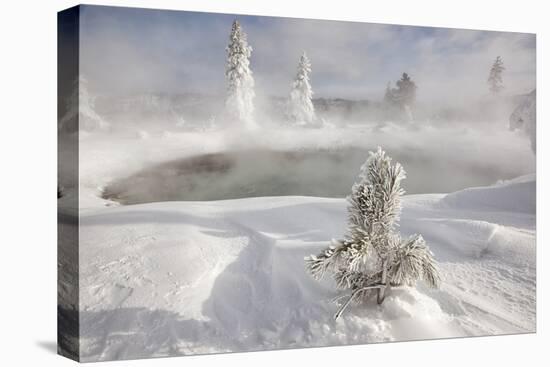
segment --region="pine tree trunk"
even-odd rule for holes
[[[378,289],[377,298],[377,303],[380,304],[383,302],[386,294],[386,291],[389,285],[387,282],[387,267],[388,261],[386,258],[383,263],[382,276],[381,283],[386,286]]]

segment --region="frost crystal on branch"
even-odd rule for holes
[[[227,85],[227,93],[225,103],[226,114],[230,121],[241,124],[246,128],[252,129],[256,127],[253,118],[253,110],[254,112],[253,100],[255,96],[254,89],[254,81],[250,67],[250,58],[252,51],[252,47],[248,45],[246,34],[243,32],[239,23],[236,19],[233,23],[228,45],[226,49],[227,57],[225,74]]]
[[[312,101],[313,92],[310,83],[311,63],[304,51],[300,59],[296,76],[292,86],[288,101],[287,114],[288,117],[291,122],[301,125],[307,125],[312,123],[315,118],[315,113]]]
[[[307,268],[314,278],[319,279],[327,272],[331,273],[339,288],[352,291],[347,301],[334,316],[339,317],[351,301],[368,297],[376,293],[378,302],[382,304],[386,291],[393,286],[407,285],[412,287],[418,279],[423,279],[429,286],[436,287],[440,284],[439,272],[433,255],[421,235],[415,235],[403,240],[396,231],[401,211],[401,198],[404,193],[400,183],[407,176],[400,163],[394,163],[380,147],[376,153],[370,152],[369,158],[361,168],[360,180],[353,185],[351,194],[348,198],[348,232],[343,240],[333,240],[332,245],[317,256],[313,255],[305,259]]]

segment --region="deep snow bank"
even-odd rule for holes
[[[329,345],[535,331],[535,298],[534,215],[523,210],[514,213],[508,205],[496,212],[458,193],[451,195],[418,195],[405,198],[401,230],[405,234],[417,232],[424,236],[441,264],[443,283],[441,290],[413,289],[393,290],[381,307],[374,303],[351,307],[336,323],[332,317],[338,306],[329,301],[340,294],[329,281],[315,282],[305,271],[302,257],[319,251],[332,238],[340,238],[345,231],[346,205],[345,200],[308,197],[275,197],[206,202],[171,202],[146,204],[86,211],[81,218],[81,275],[81,314],[82,352],[86,361],[185,354]],[[535,186],[533,179],[525,178],[527,185],[486,188],[485,198],[524,195]]]
[[[490,187],[478,187],[465,189],[448,195],[442,200],[443,203],[455,208],[474,209],[515,212],[519,212],[535,214],[536,206],[536,187],[535,174],[522,176],[515,179],[506,181]]]

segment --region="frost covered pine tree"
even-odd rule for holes
[[[517,130],[522,131],[529,137],[531,144],[531,148],[534,154],[536,154],[536,89],[535,89],[525,97],[525,99],[518,105],[509,118],[510,124],[509,126],[511,131]]]
[[[417,87],[414,81],[410,77],[407,73],[403,73],[401,79],[396,82],[397,89],[394,90],[394,95],[402,106],[407,106],[411,107],[415,103],[416,99],[416,95]]]
[[[384,94],[383,101],[386,106],[390,106],[394,104],[395,103],[395,99],[394,94],[391,87],[391,82],[388,82],[386,86],[386,89]]]
[[[253,129],[257,127],[253,119],[253,110],[254,112],[253,100],[255,96],[254,89],[254,81],[250,67],[250,59],[252,51],[252,47],[248,45],[246,34],[243,31],[239,22],[235,20],[232,25],[228,46],[226,47],[227,57],[225,74],[227,85],[227,93],[225,103],[225,108],[227,116],[231,122],[240,124],[249,129]]]
[[[493,95],[498,95],[504,88],[503,83],[502,74],[505,69],[501,57],[498,55],[492,66],[489,75],[487,82],[490,90]]]
[[[315,112],[312,100],[313,92],[310,84],[311,62],[304,51],[299,62],[296,76],[292,86],[287,105],[287,118],[293,123],[300,125],[311,125],[315,118]]]
[[[84,76],[81,75],[74,80],[71,93],[66,100],[66,112],[60,120],[58,126],[59,130],[66,132],[77,132],[79,128],[86,131],[90,131],[107,130],[111,125],[95,112],[95,97],[89,92],[88,81]]]
[[[386,89],[383,100],[385,109],[389,116],[396,114],[396,108],[400,109],[409,123],[414,121],[412,110],[412,108],[416,101],[416,93],[418,88],[416,84],[407,73],[403,73],[401,79],[396,82],[396,88],[391,88],[391,83],[388,83]]]
[[[335,315],[335,319],[339,318],[350,303],[355,300],[364,300],[376,294],[378,304],[382,303],[388,290],[392,287],[404,285],[412,286],[421,278],[433,287],[438,287],[440,279],[436,261],[421,235],[416,234],[408,238],[401,238],[396,229],[401,210],[401,198],[404,193],[400,183],[406,176],[404,169],[399,163],[394,163],[380,147],[376,152],[371,152],[365,164],[361,167],[360,180],[353,185],[351,194],[348,198],[348,231],[343,240],[334,240],[331,246],[317,256],[313,255],[305,258],[307,270],[317,279],[322,278],[325,273],[330,272],[335,280],[338,288],[350,291],[348,298]]]

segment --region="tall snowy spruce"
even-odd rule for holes
[[[422,279],[430,286],[439,287],[440,279],[436,261],[421,235],[416,234],[407,238],[401,238],[396,230],[401,212],[401,199],[404,191],[401,187],[401,182],[406,176],[404,169],[398,162],[394,163],[380,147],[376,152],[370,152],[366,163],[361,167],[360,180],[353,185],[351,194],[348,198],[348,230],[343,240],[334,240],[331,246],[317,256],[313,255],[305,259],[307,268],[314,278],[320,279],[329,271],[335,280],[338,288],[348,290],[350,296],[334,316],[337,320],[352,301],[363,301],[376,294],[378,304],[381,304],[390,288],[403,285],[414,286],[417,280]]]
[[[229,39],[229,44],[226,48],[227,58],[225,75],[227,84],[227,93],[225,103],[225,108],[228,119],[232,122],[243,126],[248,129],[255,129],[256,125],[253,119],[253,110],[254,112],[253,100],[255,96],[254,89],[254,81],[250,67],[250,59],[252,51],[252,47],[248,45],[246,34],[243,31],[239,22],[236,19],[233,23]]]
[[[498,95],[504,88],[503,83],[502,74],[505,69],[501,57],[498,55],[492,66],[489,75],[487,82],[490,90],[494,95]]]
[[[311,64],[305,52],[304,52],[300,58],[296,76],[289,96],[287,108],[287,118],[293,123],[300,125],[309,125],[315,120],[315,113],[312,98],[313,92],[310,83]]]

